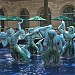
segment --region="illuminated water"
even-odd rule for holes
[[[6,48],[0,48],[0,75],[75,75],[75,58],[71,59],[65,59],[61,60],[63,61],[61,66],[57,67],[48,67],[44,68],[44,64],[43,66],[44,62],[42,56],[32,56],[31,59],[32,60],[29,64],[25,63],[27,64],[23,63],[18,63],[15,61],[14,60],[11,56],[10,54],[10,50],[9,50]]]

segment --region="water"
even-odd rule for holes
[[[45,68],[44,66],[44,62],[42,56],[32,56],[31,59],[32,61],[29,63],[17,63],[12,57],[10,53],[10,50],[6,48],[0,48],[0,75],[75,75],[75,58],[69,59],[65,59],[65,58],[60,61],[62,61],[62,65],[58,67],[47,67]]]

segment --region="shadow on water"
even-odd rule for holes
[[[17,63],[12,57],[10,53],[10,50],[6,48],[0,48],[0,75],[75,75],[75,58],[68,59],[64,58],[60,61],[62,61],[62,65],[58,67],[48,67],[44,68],[44,62],[42,56],[38,55],[39,56],[33,55],[31,58],[31,62],[29,64],[25,63]]]

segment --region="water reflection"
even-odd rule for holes
[[[75,58],[69,59],[67,59],[63,58],[62,61],[62,65],[58,67],[47,67],[45,68],[43,64],[44,64],[44,62],[42,56],[38,56],[34,55],[31,57],[31,62],[29,63],[18,63],[14,60],[10,54],[10,50],[6,48],[2,48],[1,50],[0,48],[0,75],[75,75]]]

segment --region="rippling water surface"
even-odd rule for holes
[[[32,61],[29,63],[18,63],[15,61],[14,60],[11,55],[10,52],[10,50],[6,48],[0,48],[0,75],[75,75],[75,58],[69,59],[65,59],[65,58],[60,61],[62,61],[62,65],[58,67],[47,67],[45,68],[43,64],[44,64],[44,62],[42,56],[32,56],[31,59]]]

